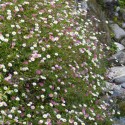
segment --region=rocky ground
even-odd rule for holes
[[[106,25],[105,28],[105,33],[106,31],[108,35],[107,36],[108,38],[109,32],[110,29],[111,34],[113,34],[113,38],[111,35],[107,40],[110,40],[110,38],[112,43],[113,41],[117,48],[116,53],[109,58],[108,60],[110,63],[111,67],[108,69],[107,70],[107,76],[108,80],[106,82],[106,87],[104,88],[104,92],[107,93],[103,100],[105,100],[109,101],[111,99],[115,100],[119,100],[120,100],[118,104],[117,105],[117,101],[116,102],[116,104],[114,104],[114,107],[120,108],[120,104],[125,101],[125,9],[119,7],[119,5],[118,0],[103,0],[105,8],[109,10],[108,14],[110,14],[107,16],[109,21],[108,20],[109,31],[106,24],[104,23],[103,26]],[[105,15],[101,13],[103,13],[103,11],[99,10],[95,1],[95,0],[92,1],[90,0],[88,4],[89,4],[89,8],[87,8],[91,10],[99,17],[100,17],[102,22],[104,22],[106,21]],[[114,118],[114,124],[112,125],[125,125],[125,117],[123,116],[118,119],[119,118]],[[86,5],[83,1],[83,9],[86,9]],[[117,21],[114,21],[113,17],[117,17]],[[114,7],[115,5],[116,9],[114,11]],[[124,109],[123,113],[125,111]],[[123,110],[122,108],[121,110]],[[109,16],[111,17],[108,17]]]
[[[115,21],[114,21],[111,19],[110,18],[109,25],[114,35],[113,37],[115,45],[116,43],[117,48],[116,53],[109,58],[109,59],[111,66],[107,71],[107,75],[109,79],[106,83],[106,91],[110,92],[111,94],[110,98],[114,98],[120,100],[119,104],[121,104],[125,99],[125,13],[125,9],[121,8],[117,5],[114,14],[117,18],[119,20]],[[114,125],[125,125],[125,117],[121,117],[120,119],[114,119],[115,121]],[[112,4],[113,0],[105,0],[105,3],[108,3],[108,5]],[[117,106],[120,107],[120,105]],[[115,1],[118,2],[117,0]],[[120,19],[120,24],[119,22]],[[123,110],[122,108],[121,110]]]

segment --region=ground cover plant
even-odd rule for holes
[[[102,124],[110,125],[112,122],[112,114],[114,114],[114,110],[109,110],[110,104],[100,100],[100,95],[104,81],[105,63],[102,62],[106,56],[103,50],[109,50],[108,46],[99,42],[98,37],[105,34],[98,31],[98,27],[92,23],[98,24],[100,21],[93,16],[89,19],[86,18],[86,11],[80,11],[82,10],[75,11],[73,1],[55,0],[46,1],[40,0],[5,0],[0,2],[0,119],[2,124],[13,125],[36,125],[40,124],[45,125],[84,125],[104,125]]]
[[[125,1],[123,0],[119,0],[120,6],[124,8],[125,6]]]

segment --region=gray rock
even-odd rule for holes
[[[114,120],[114,124],[112,125],[125,125],[125,117],[122,117],[118,119],[116,117]]]
[[[114,87],[113,94],[110,96],[115,97],[121,99],[125,99],[125,89],[120,87],[121,86],[116,85],[118,86],[115,88]]]
[[[111,60],[115,60],[119,63],[121,64],[125,64],[125,50],[120,50],[122,51],[119,51],[111,57],[109,58],[110,62]]]
[[[113,80],[114,83],[119,84],[125,83],[125,76],[120,76],[122,77],[118,77]]]
[[[121,44],[117,42],[115,42],[115,44],[117,48],[117,52],[124,49],[125,47]]]
[[[122,28],[125,28],[125,23],[122,23]]]
[[[125,45],[125,38],[123,38],[120,42],[124,47]]]
[[[114,0],[102,0],[105,2],[112,2]]]
[[[124,22],[125,20],[125,13],[123,13],[122,15]]]
[[[113,91],[114,89],[118,87],[118,86],[113,83],[107,82],[104,84],[106,85],[104,89],[105,92]]]
[[[120,7],[119,6],[117,7],[116,8],[117,13],[119,10],[120,12]]]
[[[125,89],[125,83],[123,83],[122,82],[121,87]]]
[[[118,77],[125,76],[125,66],[114,66],[116,67],[112,67],[108,70],[107,75],[110,79],[114,79]]]
[[[86,11],[89,9],[88,6],[87,2],[82,0],[75,0],[75,1],[77,8],[78,10],[78,8],[83,10]]]
[[[118,17],[119,16],[118,12],[113,13],[116,14],[114,15]]]
[[[120,40],[122,37],[125,37],[125,32],[121,27],[120,28],[118,24],[112,24],[110,25],[115,35],[115,38]]]
[[[88,5],[86,1],[82,1],[81,4],[81,9],[83,9],[85,11],[89,10],[88,9]]]
[[[118,98],[125,99],[125,90],[122,86],[122,85],[125,87],[125,83],[124,86],[123,84],[121,85],[117,85],[113,83],[107,82],[106,83],[106,88],[105,86],[104,92],[106,92],[107,94],[107,92],[111,94],[111,98],[114,97]]]

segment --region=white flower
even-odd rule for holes
[[[55,53],[55,56],[58,56],[58,53]]]
[[[53,104],[52,103],[48,104],[52,107],[53,107]]]
[[[30,3],[26,1],[22,4],[26,5],[24,4],[28,4]]]
[[[108,24],[108,21],[106,21],[104,22]]]
[[[50,48],[50,45],[46,45],[47,48]]]
[[[43,122],[43,120],[39,120],[39,124],[42,124]]]
[[[76,122],[74,122],[74,125],[78,125],[78,123]]]
[[[16,27],[14,26],[16,25],[11,25],[12,28]]]
[[[14,31],[13,30],[12,35],[16,35],[16,32]]]
[[[15,26],[19,29],[20,29],[20,26],[18,25]]]
[[[12,115],[10,114],[7,116],[10,118],[12,118]]]
[[[85,125],[85,123],[81,123],[81,125]]]
[[[35,82],[31,83],[34,85],[32,86],[36,86],[36,83]]]
[[[85,104],[82,106],[87,107],[87,105]]]
[[[3,69],[3,72],[7,72],[7,70],[5,69]]]
[[[54,92],[55,95],[57,95],[57,92]]]
[[[25,78],[20,78],[21,81],[25,80],[23,79]]]
[[[44,58],[43,56],[43,60],[46,60],[45,56]]]
[[[49,11],[48,9],[48,12],[52,12],[51,8]]]
[[[25,122],[23,122],[24,125],[27,123]]]
[[[63,118],[62,121],[64,122],[68,121],[67,120]]]
[[[22,93],[22,96],[25,96],[25,93]]]
[[[9,37],[11,35],[7,34],[6,33],[6,37]]]
[[[96,121],[94,124],[97,125]]]
[[[21,99],[18,97],[17,96],[15,100],[19,101]]]
[[[31,61],[35,61],[35,58],[31,57]]]
[[[45,56],[48,58],[51,58],[51,56],[49,55]]]
[[[21,111],[20,110],[16,111],[20,114],[21,114]]]
[[[22,46],[25,47],[26,47],[26,43],[23,43]]]
[[[37,44],[34,44],[33,47],[37,47]]]
[[[3,110],[1,110],[1,114],[6,115],[5,111]]]
[[[12,107],[12,110],[16,110],[16,108],[14,107]]]
[[[56,24],[59,22],[55,20],[53,23]]]
[[[113,121],[113,119],[110,119],[110,121]]]
[[[57,87],[57,90],[60,90],[60,87]]]
[[[43,46],[42,49],[42,51],[45,51],[46,50]]]
[[[7,13],[11,13],[11,10],[7,10]]]
[[[0,34],[0,40],[4,41],[4,38],[2,34]]]
[[[35,109],[35,106],[31,106],[31,109]]]
[[[12,63],[8,63],[8,66],[11,67],[12,67]]]
[[[30,47],[31,50],[35,50],[34,49],[33,45],[32,47]]]
[[[44,106],[41,105],[40,108],[43,109],[44,109]]]
[[[15,11],[17,11],[18,13],[19,9],[16,5],[15,7]]]
[[[23,22],[21,23],[25,22],[22,18],[20,21],[21,22]]]
[[[17,75],[19,73],[16,71],[14,71],[14,74]]]
[[[12,17],[13,16],[9,16],[8,15],[7,20],[10,20]]]
[[[3,105],[2,101],[1,103],[0,101],[0,107],[4,106]]]
[[[44,113],[43,118],[47,118],[47,114],[45,114]]]
[[[52,18],[51,14],[50,16],[49,14],[48,18]]]
[[[28,116],[26,117],[31,118],[31,115],[29,114],[26,115]]]
[[[120,112],[119,111],[116,113],[120,115]]]
[[[43,95],[41,95],[41,97],[43,100],[45,96]]]
[[[4,88],[4,90],[7,90],[8,89],[5,85]]]
[[[46,78],[46,77],[41,75],[40,77],[45,80]]]
[[[62,115],[58,114],[56,115],[57,119],[60,119],[62,117],[60,116]]]
[[[16,92],[18,92],[18,90],[16,89],[13,90]]]

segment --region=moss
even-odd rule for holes
[[[125,101],[119,103],[119,107],[121,114],[121,116],[125,116]]]
[[[125,0],[119,0],[119,2],[120,6],[124,8],[125,6]]]

